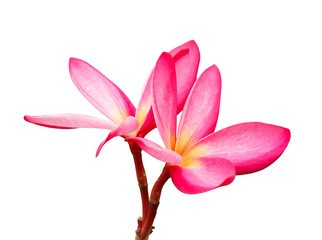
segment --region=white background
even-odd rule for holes
[[[222,240],[245,239],[251,240],[282,239],[322,239],[321,177],[321,119],[322,43],[321,28],[322,18],[320,1],[83,1],[13,1],[0,2],[0,63],[1,99],[0,204],[0,240],[7,240],[79,240],[134,239],[137,218],[140,214],[140,199],[132,159],[128,148],[121,138],[114,139],[105,146],[99,158],[94,157],[97,146],[107,135],[108,131],[87,129],[61,130],[44,128],[27,123],[22,119],[25,114],[34,115],[70,112],[103,117],[77,90],[69,77],[68,66],[69,57],[80,58],[92,64],[121,88],[136,105],[143,85],[161,52],[168,51],[193,38],[199,46],[201,54],[199,73],[215,63],[221,71],[223,82],[221,110],[217,129],[248,121],[259,121],[288,127],[292,133],[290,144],[280,159],[264,171],[244,176],[238,176],[231,185],[198,195],[187,195],[178,191],[170,181],[165,185],[155,225],[156,229],[150,239],[213,239]],[[145,154],[143,158],[151,187],[162,168],[163,164]],[[153,131],[147,138],[157,138],[157,132]]]

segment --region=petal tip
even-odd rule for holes
[[[70,59],[69,57],[69,70],[72,75],[72,70],[81,67],[80,64],[85,63],[86,63],[86,62],[80,59],[71,57]]]
[[[193,40],[191,40],[185,43],[188,45],[195,45],[197,48],[198,46],[195,40],[191,39]]]
[[[162,52],[159,58],[159,59],[164,58],[172,59],[172,57],[170,53],[166,52]]]
[[[29,122],[31,121],[29,121],[30,117],[29,115],[26,115],[23,117],[25,121]]]
[[[284,128],[285,138],[285,143],[284,141],[285,145],[285,149],[287,147],[290,141],[291,137],[291,133],[290,129],[286,128]]]
[[[105,140],[101,142],[96,152],[95,156],[98,157],[100,153],[103,146],[105,145],[106,141],[107,140]]]
[[[291,136],[291,132],[290,129],[286,128],[285,127],[286,134],[289,140],[290,140]]]
[[[215,64],[212,65],[208,68],[215,69],[217,71],[219,71],[219,69],[217,65]]]
[[[39,125],[41,124],[37,124],[35,120],[35,117],[29,115],[25,115],[24,118],[25,121],[30,123]]]
[[[70,65],[77,62],[78,61],[83,61],[77,58],[71,57],[69,59],[69,65]]]

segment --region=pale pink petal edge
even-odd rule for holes
[[[107,129],[112,130],[118,126],[109,121],[86,115],[78,114],[64,113],[66,114],[53,114],[49,115],[31,116],[28,115],[24,116],[24,120],[31,123],[42,126],[52,128],[64,129],[85,128],[94,128]]]
[[[180,164],[182,161],[182,157],[178,154],[175,152],[171,150],[162,148],[162,147],[155,143],[147,139],[138,137],[131,137],[126,139],[125,140],[125,141],[130,142],[134,142],[138,144],[140,148],[150,155],[161,161],[172,164]]]

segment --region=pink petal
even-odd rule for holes
[[[175,152],[171,150],[165,149],[161,147],[157,144],[147,139],[138,137],[131,137],[124,140],[128,142],[132,141],[137,143],[141,149],[157,159],[167,163],[174,164],[180,164],[182,161],[182,157],[178,154]]]
[[[274,161],[278,159],[288,145],[290,138],[290,130],[279,126],[256,122],[251,122],[234,125],[212,134],[202,139],[184,154],[184,158],[192,158],[195,156],[207,156],[212,155],[230,160],[236,166],[236,175],[245,174],[259,171],[271,165]]]
[[[193,85],[196,80],[197,73],[200,60],[200,56],[199,49],[195,41],[192,40],[170,51],[170,53],[174,60],[175,64],[177,80],[177,87],[178,91],[177,94],[178,114],[183,108],[184,104]]]
[[[174,49],[170,53],[174,60],[176,69],[177,79],[177,94],[178,98],[177,107],[177,113],[180,113],[187,97],[196,79],[197,72],[199,64],[200,57],[199,50],[197,45],[194,41],[190,41]],[[154,119],[151,106],[152,106],[152,92],[151,90],[152,74],[151,74],[144,88],[139,105],[137,111],[136,116],[140,124],[140,130],[138,134],[146,135],[147,133],[155,127]]]
[[[122,136],[126,137],[131,135],[135,135],[138,127],[139,126],[138,122],[135,117],[129,116],[128,116],[121,125],[109,133],[108,137],[100,144],[98,148],[96,153],[96,157],[98,156],[102,148],[105,144],[107,142],[113,138],[117,136]]]
[[[181,165],[186,165],[182,167],[180,166],[169,166],[170,171],[172,180],[174,184],[180,191],[184,193],[193,194],[202,193],[230,183],[234,180],[235,174],[235,167],[230,161],[223,159],[215,157],[203,157],[198,159],[188,160],[187,163],[185,159]]]
[[[170,54],[166,53],[162,53],[156,65],[153,76],[153,94],[154,100],[152,105],[153,107],[153,111],[157,127],[159,131],[161,137],[165,145],[168,149],[174,150],[176,138],[176,127],[177,105],[177,100],[176,96],[177,90],[175,70],[173,60]]]
[[[152,105],[148,113],[147,114],[144,122],[139,129],[140,129],[137,134],[137,136],[141,137],[145,137],[146,135],[147,134],[155,128],[156,128],[156,124],[154,118],[153,110],[152,109]]]
[[[77,114],[72,114],[68,113],[66,114],[57,114],[37,116],[24,116],[24,119],[29,122],[35,124],[42,126],[53,128],[65,129],[84,128],[94,128],[109,129],[109,130],[113,129],[117,127],[114,123],[94,117],[85,115]]]
[[[139,130],[138,134],[145,131],[145,129],[149,127],[150,124],[154,121],[154,117],[152,111],[152,82],[153,70],[149,78],[144,87],[143,93],[142,93],[140,102],[139,103],[136,114],[136,117],[139,123]]]
[[[176,152],[181,154],[202,138],[214,132],[217,121],[220,103],[221,83],[221,78],[220,73],[217,67],[214,65],[207,69],[199,78],[192,89],[187,100],[183,110],[178,130],[177,139]]]
[[[92,104],[101,112],[115,123],[119,125],[124,121],[126,117],[130,115],[134,116],[135,112],[135,108],[125,94],[112,82],[101,73],[93,67],[84,61],[75,58],[71,58],[69,64],[70,74],[72,79],[76,86],[88,101]]]

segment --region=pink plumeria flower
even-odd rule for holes
[[[47,127],[63,129],[86,128],[96,128],[112,130],[106,139],[102,142],[97,151],[97,156],[101,149],[106,142],[116,136],[121,136],[125,138],[131,136],[139,136],[143,137],[150,131],[155,128],[154,117],[152,111],[152,90],[151,92],[152,73],[148,80],[143,91],[137,110],[125,94],[111,81],[101,73],[89,64],[79,59],[71,58],[69,64],[70,75],[74,83],[78,89],[89,102],[111,121],[105,120],[90,116],[78,114],[60,114],[36,116],[25,116],[24,119],[29,122],[39,125]],[[180,113],[188,95],[195,81],[199,64],[200,56],[198,47],[194,41],[190,41],[172,50],[170,54],[175,63],[178,87],[178,91],[176,111]]]
[[[145,151],[152,156],[162,161],[167,162],[174,185],[182,192],[192,194],[201,193],[231,183],[236,175],[250,173],[262,170],[274,162],[284,151],[290,139],[290,131],[285,128],[273,125],[256,122],[242,123],[214,132],[219,112],[221,89],[221,77],[218,68],[214,65],[205,70],[195,83],[188,97],[183,110],[178,129],[176,127],[177,87],[174,62],[169,54],[163,52],[156,65],[153,77],[153,111],[158,130],[165,145],[166,149],[147,139],[136,137],[127,138],[126,141],[134,141]],[[174,154],[169,154],[170,149]],[[177,165],[172,163],[178,161]]]

